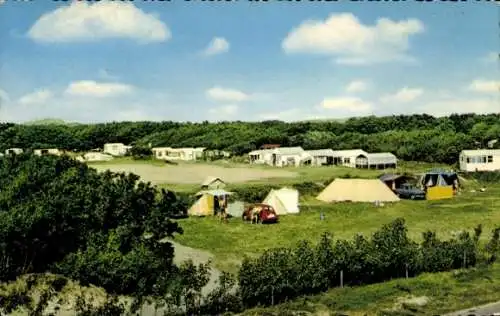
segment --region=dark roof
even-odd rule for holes
[[[264,144],[259,148],[262,149],[270,149],[277,148],[281,146],[280,144]]]

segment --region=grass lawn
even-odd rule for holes
[[[372,315],[439,315],[480,305],[500,300],[500,264],[496,264],[486,269],[482,268],[465,271],[458,271],[430,274],[424,274],[418,277],[409,279],[400,279],[372,285],[348,288],[337,288],[322,294],[297,299],[287,303],[267,308],[258,308],[249,310],[242,314],[246,316],[255,315],[290,315],[295,311],[307,311],[319,315],[347,315],[351,316]],[[426,304],[419,306],[415,302],[429,300]]]
[[[304,238],[315,243],[323,232],[328,231],[338,238],[351,238],[357,233],[370,234],[382,226],[398,217],[405,218],[409,231],[409,235],[416,240],[420,239],[421,233],[427,230],[435,230],[441,238],[451,237],[455,232],[465,229],[471,230],[479,224],[483,224],[483,238],[489,238],[491,230],[500,223],[500,185],[487,187],[487,192],[469,192],[472,185],[467,185],[468,190],[452,199],[437,201],[412,201],[406,200],[376,208],[373,204],[349,203],[327,204],[308,197],[301,201],[301,214],[280,217],[280,223],[273,225],[252,225],[244,222],[239,218],[230,219],[229,223],[223,225],[215,218],[190,218],[178,220],[185,233],[176,237],[176,241],[191,247],[211,251],[216,257],[216,265],[221,269],[233,272],[237,271],[238,264],[244,255],[252,256],[261,253],[264,249],[282,246],[292,246]],[[320,220],[320,212],[325,214],[325,220]]]

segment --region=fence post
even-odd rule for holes
[[[344,281],[343,278],[343,270],[341,270],[340,273],[340,287],[343,288]]]

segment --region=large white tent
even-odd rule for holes
[[[262,203],[272,206],[278,215],[293,214],[299,213],[299,193],[297,190],[289,188],[282,188],[278,190],[272,189],[265,198]]]
[[[395,202],[400,200],[380,179],[344,179],[338,178],[331,182],[317,197],[317,199],[326,202],[341,202],[345,201],[358,202]]]

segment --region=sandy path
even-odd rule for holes
[[[115,172],[133,173],[139,175],[143,181],[148,181],[154,184],[172,183],[181,184],[201,184],[208,176],[219,177],[228,183],[235,183],[244,182],[266,178],[287,178],[296,177],[298,173],[284,170],[269,170],[253,168],[236,167],[234,168],[226,168],[214,165],[204,164],[195,164],[165,165],[135,164],[131,163],[121,164],[113,164],[97,164],[89,166],[102,172],[108,170]]]
[[[213,264],[214,256],[210,253],[203,250],[196,249],[185,246],[170,240],[169,241],[174,247],[174,264],[179,265],[183,262],[188,260],[192,260],[195,265],[206,263],[211,260]],[[210,273],[210,279],[208,283],[202,290],[202,295],[206,295],[216,288],[221,272],[213,267],[212,266]]]

